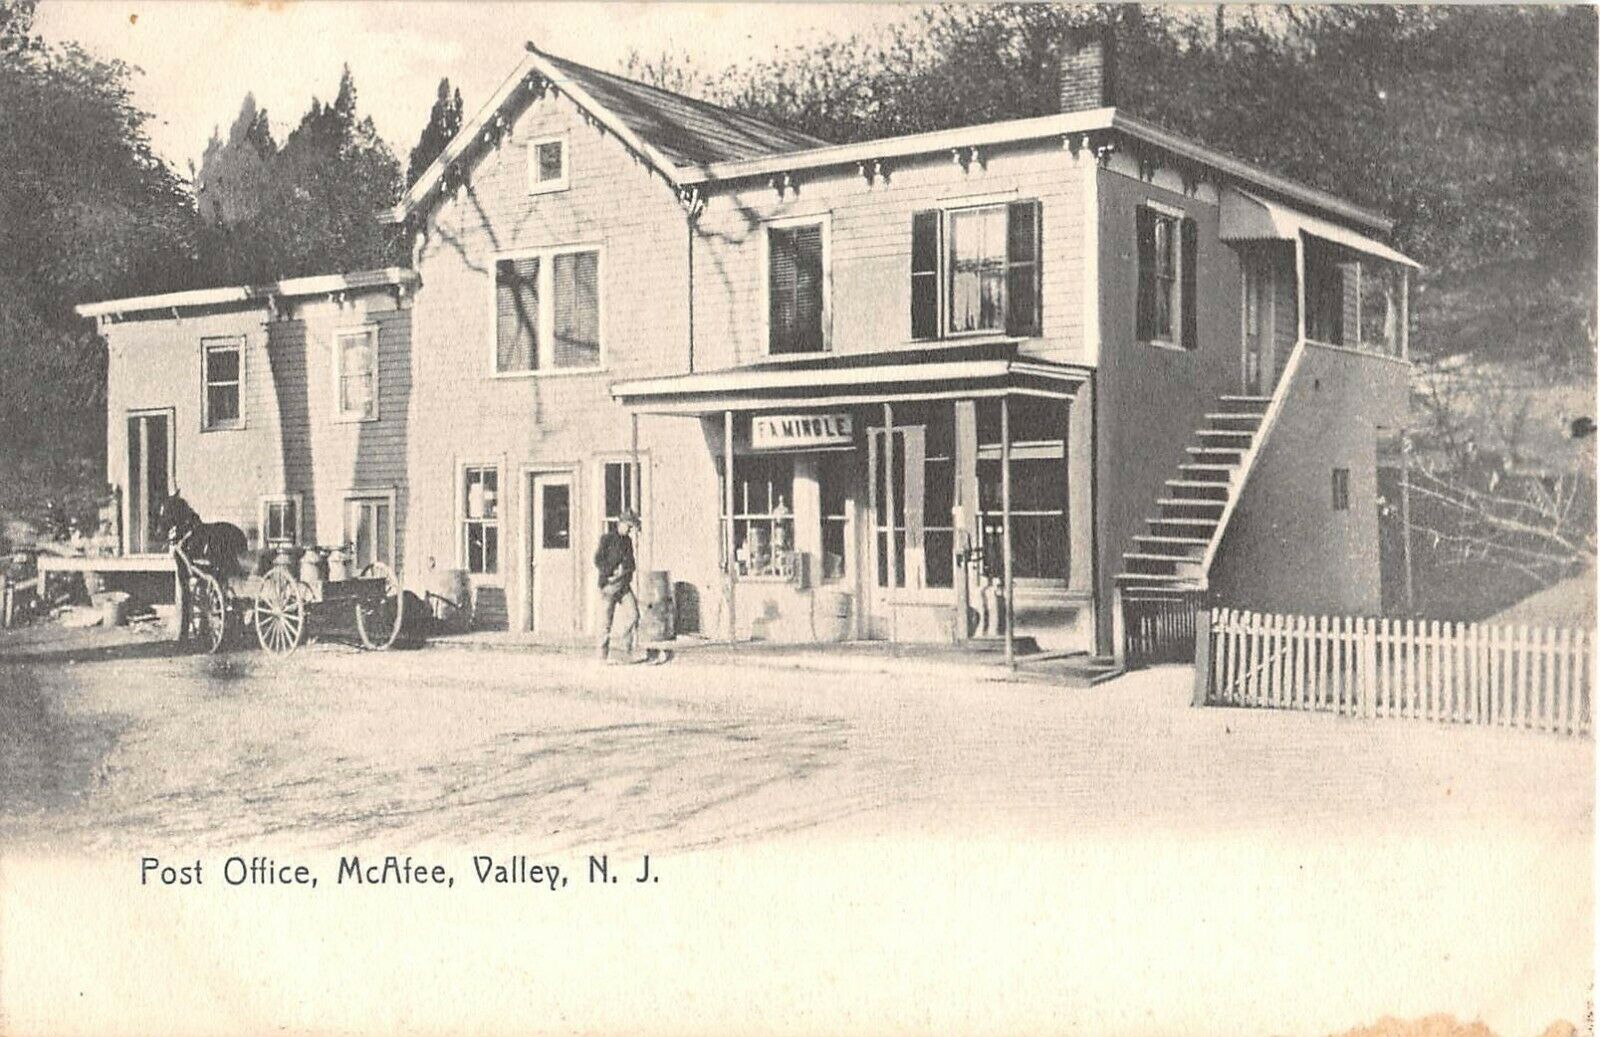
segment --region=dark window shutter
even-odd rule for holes
[[[1136,258],[1137,274],[1136,325],[1135,336],[1138,341],[1148,341],[1154,339],[1156,334],[1156,272],[1155,268],[1156,236],[1156,213],[1149,208],[1141,206],[1136,209]]]
[[[940,214],[938,210],[927,210],[913,214],[911,261],[911,334],[913,339],[926,339],[937,338],[939,333],[939,294]]]
[[[1181,271],[1181,343],[1184,349],[1193,350],[1198,347],[1198,300],[1197,279],[1198,257],[1198,236],[1196,220],[1186,217],[1181,222],[1181,245],[1180,249]]]
[[[824,348],[823,321],[823,285],[822,230],[820,224],[788,228],[769,229],[769,351],[776,354],[819,351]]]
[[[539,260],[535,258],[499,260],[496,264],[497,325],[497,371],[502,372],[534,370],[537,364],[538,285]]]
[[[1010,203],[1007,213],[1007,295],[1006,334],[1020,337],[1035,336],[1041,334],[1041,209],[1037,200]]]

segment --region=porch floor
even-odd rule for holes
[[[965,645],[922,643],[894,643],[878,640],[818,644],[757,641],[730,642],[685,635],[669,641],[640,641],[637,648],[663,650],[704,661],[749,662],[753,657],[777,668],[815,672],[943,676],[980,681],[1009,681],[1086,686],[1121,674],[1085,653],[1040,652],[1030,637],[1018,636],[1015,670],[1005,667],[1002,642],[986,640]],[[431,637],[429,643],[486,650],[591,654],[597,651],[590,634],[558,636],[499,631],[475,631],[467,633]]]

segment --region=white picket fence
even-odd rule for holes
[[[1366,717],[1400,717],[1447,722],[1518,727],[1570,734],[1590,732],[1594,681],[1592,635],[1586,630],[1367,618],[1265,614],[1227,608],[1202,612],[1197,623],[1195,703],[1329,712]]]

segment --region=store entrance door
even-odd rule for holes
[[[924,426],[868,429],[869,491],[869,529],[867,581],[869,637],[894,638],[893,602],[907,597],[907,592],[927,586],[926,571],[925,487],[926,431]]]

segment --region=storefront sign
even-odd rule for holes
[[[752,417],[751,436],[751,447],[755,450],[807,449],[852,444],[854,435],[853,416],[848,413],[797,415],[756,415]]]

